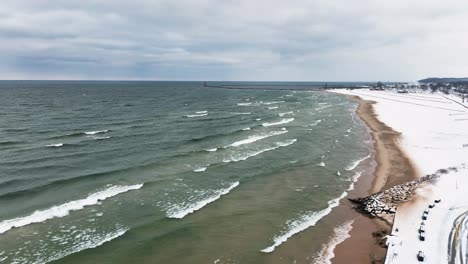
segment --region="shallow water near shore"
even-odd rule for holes
[[[357,103],[343,96],[313,91],[259,90],[233,90],[204,88],[198,82],[1,82],[0,87],[0,158],[0,263],[127,263],[132,261],[144,263],[323,263],[327,257],[326,245],[334,245],[345,237],[353,222],[345,214],[329,214],[353,186],[369,159],[370,149],[369,135],[364,125],[355,115]]]

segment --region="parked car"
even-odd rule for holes
[[[419,251],[417,255],[417,257],[418,261],[423,262],[425,257],[423,251]]]
[[[425,231],[421,231],[423,232],[420,232],[419,237],[420,241],[425,241]]]
[[[419,233],[421,233],[425,232],[425,225],[421,225],[419,229]]]
[[[434,208],[435,207],[435,203],[431,204],[430,203],[429,208]]]
[[[429,213],[424,212],[422,216],[423,221],[424,220],[427,220],[428,214]]]
[[[438,203],[442,202],[441,201],[441,199],[437,199],[433,202]]]

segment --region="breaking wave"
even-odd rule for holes
[[[347,192],[343,192],[339,197],[332,200],[328,202],[328,207],[322,210],[315,212],[309,212],[304,214],[297,219],[286,222],[287,227],[285,231],[281,234],[273,238],[273,244],[270,246],[261,250],[261,252],[270,253],[274,251],[276,247],[287,241],[289,238],[298,233],[303,231],[312,226],[315,226],[318,221],[327,215],[331,212],[333,208],[339,205],[339,201],[347,195]]]
[[[269,137],[278,135],[283,134],[289,132],[287,131],[273,131],[273,132],[266,134],[261,135],[257,135],[251,136],[246,139],[242,139],[244,140],[237,141],[229,145],[229,147],[235,147],[243,145],[252,143],[259,140],[264,139]]]
[[[177,205],[170,209],[166,212],[166,216],[169,218],[176,218],[180,219],[202,208],[208,204],[217,200],[223,195],[227,194],[228,193],[233,189],[239,185],[238,181],[229,186],[228,188],[222,189],[215,191],[212,195],[205,199],[191,204],[185,204]]]
[[[295,119],[293,118],[285,118],[280,121],[276,122],[272,122],[268,123],[268,122],[262,124],[262,126],[266,127],[273,126],[277,125],[284,124],[291,122]]]
[[[82,210],[85,206],[94,205],[101,201],[119,194],[133,190],[140,189],[144,184],[135,184],[137,185],[123,186],[118,186],[118,185],[109,187],[106,189],[91,194],[87,197],[83,199],[72,201],[59,205],[51,207],[47,209],[41,210],[37,210],[31,214],[27,216],[6,220],[0,222],[0,234],[4,233],[10,229],[25,226],[30,224],[43,222],[50,219],[55,218],[60,218],[68,215],[72,211]]]
[[[350,171],[354,169],[363,161],[371,157],[370,154],[368,155],[367,156],[352,162],[350,165],[345,168],[345,170]]]
[[[248,158],[253,157],[265,152],[277,149],[281,147],[289,146],[297,141],[297,139],[292,139],[282,142],[277,142],[276,141],[275,146],[260,150],[247,152],[246,153],[238,154],[233,154],[228,158],[223,159],[223,162],[227,163],[230,162],[235,162],[247,160]]]
[[[331,260],[334,256],[334,250],[336,246],[344,241],[350,237],[349,233],[352,229],[352,225],[354,222],[354,220],[351,220],[339,226],[334,228],[334,233],[331,239],[328,244],[322,246],[322,248],[315,258],[313,263],[320,264],[332,264]]]

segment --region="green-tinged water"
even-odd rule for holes
[[[336,224],[320,222],[352,186],[355,174],[363,169],[359,161],[369,155],[368,135],[364,126],[355,116],[356,103],[346,98],[322,92],[267,90],[232,90],[204,88],[197,82],[0,82],[0,263],[104,263],[295,263],[313,263],[317,253],[330,239],[330,229]]]

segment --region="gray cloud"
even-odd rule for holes
[[[370,0],[353,1],[297,0],[285,1],[207,0],[152,1],[146,0],[122,1],[84,0],[80,1],[16,0],[5,0],[0,8],[0,79],[167,79],[190,80],[413,80],[429,76],[465,76],[468,71],[468,54],[466,46],[468,39],[468,3],[464,0],[449,0],[442,2],[435,0],[392,1]]]

